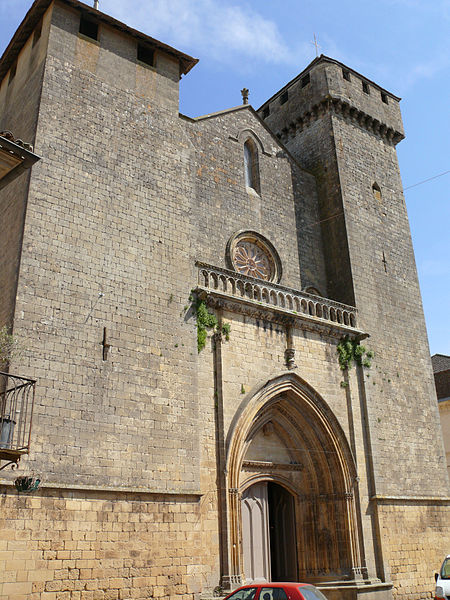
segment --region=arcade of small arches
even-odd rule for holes
[[[201,287],[211,292],[217,291],[234,298],[253,301],[259,304],[288,310],[297,315],[307,315],[349,327],[356,328],[356,309],[328,299],[317,296],[312,296],[310,292],[301,292],[261,280],[249,279],[244,275],[202,263],[196,263],[199,268],[198,281]]]

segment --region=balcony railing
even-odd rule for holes
[[[8,464],[17,463],[21,455],[29,452],[32,417],[35,393],[35,380],[0,372],[0,460],[7,460]],[[2,468],[8,465],[3,465]]]
[[[232,310],[240,305],[251,306],[256,314],[273,314],[276,320],[288,319],[305,321],[319,325],[328,325],[343,333],[364,335],[357,330],[357,308],[328,299],[272,283],[239,274],[233,271],[216,267],[203,263],[197,262],[198,272],[198,284],[197,293],[217,298],[217,302],[223,301],[225,308]]]

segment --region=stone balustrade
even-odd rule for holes
[[[198,286],[197,291],[225,301],[231,300],[224,305],[227,309],[240,303],[253,306],[257,313],[261,314],[270,311],[280,318],[300,319],[319,324],[327,324],[341,330],[357,333],[357,312],[356,308],[328,299],[262,280],[255,279],[233,271],[197,262],[198,272]]]

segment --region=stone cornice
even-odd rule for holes
[[[413,496],[396,496],[380,495],[378,494],[370,497],[370,501],[381,504],[391,504],[395,505],[406,504],[437,504],[450,505],[450,496]]]
[[[205,494],[199,490],[179,490],[173,491],[165,489],[155,489],[144,487],[118,487],[112,486],[90,485],[55,483],[42,482],[39,486],[39,492],[35,494],[41,497],[47,495],[46,490],[49,490],[49,495],[52,495],[51,490],[57,490],[61,493],[71,494],[70,498],[77,499],[82,497],[86,494],[92,495],[107,494],[116,496],[119,495],[126,495],[132,498],[146,497],[161,498],[166,497],[171,499],[178,496],[184,499],[197,501]],[[5,492],[10,488],[17,496],[17,492],[13,481],[1,478],[0,481],[0,491]],[[78,492],[78,495],[73,494]]]
[[[291,121],[282,131],[277,133],[280,140],[285,143],[294,136],[315,121],[326,114],[333,114],[368,131],[382,139],[388,144],[394,146],[405,138],[404,134],[364,112],[348,102],[338,97],[327,96],[313,106],[308,110]]]

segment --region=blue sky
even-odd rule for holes
[[[320,45],[319,51],[345,63],[403,99],[401,106],[407,138],[397,146],[411,227],[429,337],[431,353],[450,354],[450,256],[449,243],[450,203],[449,199],[450,173],[419,185],[415,184],[450,170],[450,0],[321,0],[198,0],[100,0],[100,9],[138,29],[200,59],[199,63],[181,82],[181,111],[192,117],[241,104],[240,88],[250,88],[250,103],[256,108],[303,69],[316,56],[312,41],[315,33]],[[0,52],[4,48],[31,4],[31,0],[0,0]]]

